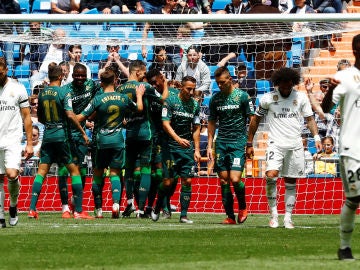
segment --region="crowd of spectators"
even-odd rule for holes
[[[166,77],[170,81],[174,80],[179,81],[185,76],[189,75],[196,78],[196,93],[200,102],[205,96],[212,96],[212,75],[211,66],[225,66],[229,65],[235,67],[233,77],[234,85],[247,91],[255,106],[257,95],[256,80],[269,80],[273,71],[287,65],[286,52],[291,49],[291,40],[277,40],[270,44],[256,42],[252,44],[236,44],[184,45],[180,40],[201,33],[206,36],[210,33],[211,26],[190,23],[186,25],[179,25],[175,24],[164,32],[160,24],[146,24],[137,28],[144,32],[143,38],[146,39],[149,31],[153,31],[155,36],[164,37],[177,35],[180,43],[153,47],[153,58],[149,60],[148,70],[159,69]],[[124,13],[139,14],[187,14],[210,13],[233,14],[279,13],[337,13],[344,12],[343,3],[339,0],[333,1],[319,0],[309,1],[301,0],[291,1],[231,0],[220,10],[212,10],[213,1],[203,0],[176,1],[172,0],[157,1],[151,0],[135,1],[117,0],[111,1],[67,0],[51,0],[50,13],[67,14],[89,13],[118,14]],[[60,41],[69,33],[60,28],[54,29],[46,27],[40,22],[31,22],[23,35],[34,38],[40,38],[51,41],[51,43],[38,43],[20,44],[20,58],[15,61],[11,48],[12,44],[5,42],[0,42],[1,48],[8,64],[14,67],[16,63],[30,66],[30,104],[36,104],[36,95],[42,85],[47,83],[47,70],[49,63],[53,62],[62,66],[64,75],[62,85],[72,82],[72,70],[76,63],[84,63],[81,44],[65,44]],[[113,69],[118,77],[118,86],[126,82],[129,75],[128,67],[131,60],[123,57],[120,52],[121,45],[107,45],[108,54],[107,59],[99,61],[97,77],[107,68]],[[324,114],[317,111],[317,107],[313,104],[314,114],[322,137],[334,136],[333,144],[335,151],[338,146],[337,139],[339,127],[339,109],[334,109],[333,114]],[[331,41],[331,35],[312,38],[305,38],[304,56],[308,57],[310,47],[317,47],[331,51],[336,50]],[[15,1],[1,1],[0,13],[20,13],[20,8]],[[320,90],[309,94],[315,103],[320,103],[326,90],[326,82],[320,82]],[[35,130],[39,130],[40,140],[43,129],[36,119],[36,112],[32,105],[32,116]],[[310,31],[305,24],[294,26],[294,31]],[[350,66],[348,60],[344,59],[339,64],[338,69]],[[142,56],[147,60],[148,48],[142,47]],[[92,71],[87,66],[87,78],[94,78]],[[2,28],[0,31],[11,33],[12,29]],[[242,51],[245,55],[245,60],[238,57]],[[249,63],[254,63],[253,70],[249,70]],[[309,133],[304,125],[304,134]],[[30,0],[30,10],[34,2]],[[267,27],[264,31],[273,31]]]

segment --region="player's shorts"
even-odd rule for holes
[[[241,142],[231,143],[225,143],[221,142],[215,144],[215,163],[214,170],[218,173],[224,171],[243,171],[245,162],[245,143]]]
[[[348,198],[359,196],[360,196],[360,161],[347,156],[340,156],[340,170],[341,176],[343,183],[345,195]]]
[[[73,159],[73,163],[83,168],[87,168],[87,164],[85,160],[85,157],[88,152],[88,146],[86,145],[84,140],[82,136],[81,137],[77,136],[73,136],[70,141],[71,151]]]
[[[289,150],[290,149],[284,149],[276,146],[270,143],[266,151],[266,171],[274,170],[278,171],[282,177],[297,178],[302,178],[306,177],[305,168],[305,158],[304,151],[303,147],[298,148]]]
[[[72,158],[72,156],[70,148],[70,144],[66,141],[64,142],[56,142],[42,143],[40,151],[40,163],[47,164],[57,163],[60,164],[69,164],[73,163]]]
[[[138,161],[139,159],[139,166],[142,167],[150,167],[151,156],[152,152],[152,141],[148,140],[144,141],[129,140],[127,141],[126,142],[126,163],[125,167],[133,170],[135,167],[137,159]]]
[[[194,149],[192,144],[191,147],[186,149],[182,148],[176,148],[170,147],[162,151],[163,157],[163,178],[175,178],[175,176],[179,176],[183,178],[189,178],[193,177],[193,168],[195,164],[194,157]]]
[[[18,144],[14,144],[0,150],[0,174],[5,174],[6,172],[6,168],[10,169],[9,168],[18,170],[20,169],[22,148],[22,147],[20,143]]]
[[[117,149],[111,148],[107,148],[105,149],[98,149],[96,152],[95,158],[96,162],[96,168],[100,169],[104,169],[108,167],[116,169],[123,169],[125,164],[125,149],[123,148],[115,148]]]
[[[152,152],[151,163],[154,164],[161,163],[162,161],[162,148],[161,144],[160,137],[157,136],[153,138]]]

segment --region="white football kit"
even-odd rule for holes
[[[341,124],[339,142],[339,153],[341,157],[340,164],[341,162],[341,175],[343,180],[345,193],[347,197],[360,196],[360,183],[359,179],[360,175],[360,142],[359,138],[360,132],[360,125],[359,121],[360,117],[360,72],[358,68],[354,67],[351,67],[337,73],[334,78],[340,81],[340,84],[334,89],[332,101],[335,104],[339,104],[341,115]]]
[[[301,133],[304,117],[308,117],[313,115],[310,103],[305,93],[299,92],[294,89],[287,98],[283,98],[277,90],[276,90],[264,95],[260,101],[260,105],[255,113],[259,116],[266,116],[269,124],[269,135],[266,162],[266,171],[273,170],[278,170],[282,176],[296,178],[305,177],[305,167],[304,152],[302,142]]]
[[[12,79],[8,78],[8,80],[4,87],[0,87],[0,174],[5,174],[5,168],[13,168],[18,169],[21,161],[21,140],[23,136],[23,125],[22,116],[20,110],[22,108],[29,107],[28,95],[25,87]]]

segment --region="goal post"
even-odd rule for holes
[[[233,78],[237,79],[236,69],[239,63],[245,63],[249,76],[256,81],[256,94],[253,99],[257,106],[260,97],[271,89],[267,72],[269,68],[266,64],[262,66],[257,63],[258,55],[273,49],[279,50],[285,58],[279,60],[284,66],[296,68],[301,72],[303,80],[298,87],[298,91],[305,91],[304,81],[309,78],[314,84],[313,92],[320,91],[320,81],[335,74],[338,62],[344,58],[354,63],[351,45],[352,37],[360,32],[360,14],[302,14],[248,14],[234,15],[230,14],[192,15],[133,15],[59,14],[5,14],[0,17],[0,24],[8,26],[0,31],[1,56],[12,57],[11,76],[17,77],[20,83],[28,84],[31,74],[29,67],[24,74],[19,72],[23,63],[19,57],[19,47],[34,43],[39,44],[63,43],[68,45],[81,44],[83,48],[83,62],[92,68],[91,75],[93,79],[97,79],[98,61],[107,58],[106,45],[121,45],[120,56],[131,60],[140,59],[151,65],[154,58],[154,46],[188,48],[191,44],[203,48],[202,59],[211,69],[211,77],[210,94],[219,91],[213,76],[213,72],[221,59],[236,48],[235,56],[227,62]],[[294,213],[303,214],[338,214],[343,200],[341,179],[337,177],[313,176],[298,181],[298,198]],[[257,133],[255,143],[255,160],[247,162],[244,177],[250,214],[267,213],[267,207],[264,186],[264,160],[268,128],[263,122]],[[205,170],[205,175],[195,177],[190,212],[222,213],[221,194],[219,187],[219,180],[213,175],[207,175],[207,168],[200,168]],[[38,205],[39,211],[57,211],[61,209],[56,176],[50,176],[45,181]],[[64,28],[67,37],[57,41],[45,36],[28,35],[28,22],[40,22],[49,29]],[[23,175],[19,206],[20,210],[27,211],[29,202],[33,177]],[[93,210],[93,201],[91,193],[91,175],[89,175],[86,188],[84,205],[86,210]],[[104,210],[111,210],[111,189],[107,183],[104,192]],[[145,39],[143,35],[143,26],[146,22],[152,25]],[[330,40],[337,51],[331,51],[323,41]],[[183,26],[190,30],[184,35],[178,35],[178,29]],[[145,44],[148,56],[143,58],[141,48]],[[172,203],[178,206],[178,192]],[[27,49],[24,53],[34,54],[39,52]],[[284,186],[280,180],[279,185],[280,195]],[[94,53],[100,53],[99,59],[94,57]],[[27,86],[28,92],[32,94],[32,89]],[[280,205],[280,212],[285,208]],[[283,203],[282,196],[278,201]]]

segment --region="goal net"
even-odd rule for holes
[[[211,81],[202,104],[203,121],[206,125],[207,105],[212,94],[219,90],[214,78],[214,72],[219,65],[227,65],[233,78],[241,85],[244,79],[238,76],[245,67],[245,77],[248,83],[241,86],[247,90],[256,107],[263,94],[271,90],[270,76],[273,70],[284,66],[298,69],[302,76],[302,83],[297,87],[299,91],[305,91],[305,80],[313,83],[313,93],[321,91],[320,82],[337,72],[339,62],[352,64],[354,60],[351,47],[352,37],[360,32],[360,17],[355,13],[349,14],[305,15],[290,14],[244,15],[237,16],[216,14],[210,15],[123,15],[119,16],[111,15],[4,15],[0,19],[2,26],[0,30],[0,55],[7,59],[9,75],[15,78],[26,87],[29,95],[35,94],[36,84],[33,79],[34,74],[40,72],[44,59],[58,62],[71,60],[67,53],[63,56],[53,55],[47,51],[50,45],[63,45],[67,50],[70,45],[80,44],[82,49],[80,61],[88,66],[90,77],[97,81],[99,70],[108,59],[109,48],[119,46],[119,55],[126,63],[135,59],[143,60],[150,67],[153,62],[157,61],[156,48],[164,47],[169,59],[178,67],[186,58],[186,49],[195,44],[200,51],[202,60],[209,68]],[[337,172],[333,175],[317,174],[313,171],[309,177],[298,181],[295,214],[338,214],[343,200],[342,184]],[[264,162],[268,128],[264,121],[260,127],[255,140],[255,159],[247,161],[244,175],[249,213],[268,213],[263,179],[265,166]],[[193,191],[190,211],[204,213],[223,213],[218,177],[214,175],[211,165],[204,160],[200,166],[193,167],[196,175],[193,181]],[[38,204],[38,211],[59,211],[61,208],[55,172],[45,180]],[[19,206],[20,210],[27,211],[29,206],[33,176],[22,176],[22,183]],[[89,176],[84,192],[84,205],[86,210],[93,210],[93,199],[91,193],[91,168],[89,168]],[[110,210],[112,203],[108,179],[104,189],[104,210]],[[66,33],[64,37],[54,38],[55,29],[63,29]],[[179,194],[177,190],[171,202],[179,208]],[[40,30],[33,29],[29,26],[35,22],[41,22]],[[283,197],[279,196],[279,211],[284,211]],[[279,181],[279,195],[284,194],[284,183]],[[309,136],[309,151],[314,153],[313,143]],[[167,78],[175,79],[176,70]],[[126,203],[125,192],[121,211]],[[202,139],[206,145],[206,131]],[[309,134],[305,124],[304,133]],[[322,135],[326,136],[326,130],[322,130]],[[40,81],[46,81],[46,75]],[[149,30],[144,35],[144,28]]]

